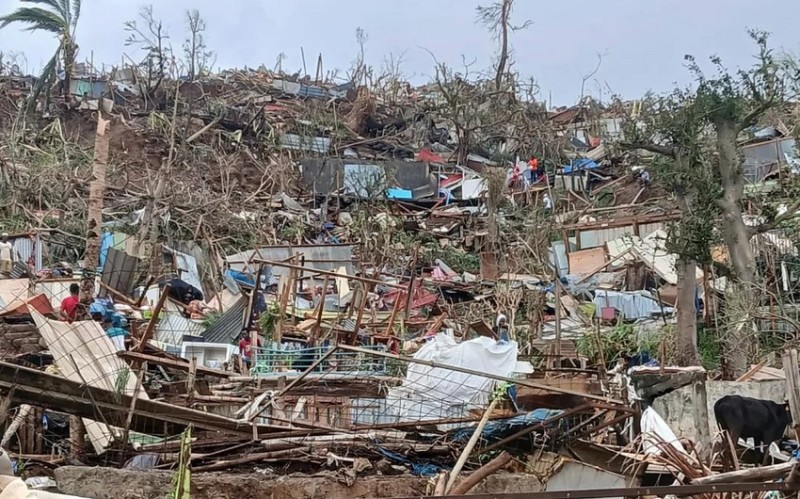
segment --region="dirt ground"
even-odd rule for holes
[[[358,478],[350,488],[333,477],[301,476],[279,476],[254,473],[245,474],[204,473],[192,475],[192,499],[240,499],[259,498],[312,499],[380,498],[425,495],[429,479],[407,476],[374,476]],[[172,474],[167,472],[118,470],[110,468],[65,466],[54,471],[59,492],[99,499],[164,499],[172,489]],[[491,476],[476,488],[473,493],[531,492],[542,490],[539,482],[531,475],[504,473]]]

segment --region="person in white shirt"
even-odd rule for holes
[[[551,212],[553,208],[553,204],[551,199],[547,193],[546,192],[543,196],[543,205],[545,210],[549,212],[550,210]]]
[[[3,233],[0,237],[0,274],[10,274],[13,266],[13,247],[10,241],[7,233]]]

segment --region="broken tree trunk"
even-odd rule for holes
[[[69,424],[70,426],[70,458],[74,460],[82,461],[85,456],[85,439],[86,429],[82,418],[78,416],[71,416]]]
[[[773,480],[785,476],[791,472],[798,462],[789,462],[776,465],[753,468],[723,473],[697,478],[691,480],[691,485],[706,485],[730,483],[740,483],[744,482]]]
[[[110,121],[103,118],[102,113],[98,108],[97,115],[97,123],[92,170],[92,179],[90,183],[90,191],[88,205],[88,223],[86,239],[86,249],[84,259],[84,272],[81,282],[81,290],[80,301],[87,310],[89,305],[93,301],[95,288],[95,273],[99,264],[101,243],[103,202],[106,186],[106,175],[109,151],[109,137],[106,132]]]
[[[697,344],[697,322],[696,303],[695,299],[697,290],[696,273],[697,266],[695,260],[678,259],[675,266],[678,277],[676,306],[677,312],[677,343],[676,362],[678,366],[694,366],[699,364],[699,358]]]
[[[451,495],[465,495],[473,488],[484,479],[504,467],[512,461],[512,455],[505,451],[458,483],[450,492]]]

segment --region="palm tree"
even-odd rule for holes
[[[78,47],[75,40],[75,32],[81,9],[81,0],[19,0],[24,4],[32,4],[36,6],[24,6],[5,16],[0,16],[0,29],[14,23],[27,25],[26,31],[33,31],[40,30],[50,32],[57,36],[60,44],[53,56],[45,66],[41,76],[35,84],[29,105],[29,109],[34,104],[43,89],[50,89],[56,79],[56,70],[60,58],[63,64],[65,75],[63,85],[64,96],[68,97],[70,89],[70,81],[73,70]]]

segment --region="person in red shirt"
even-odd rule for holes
[[[61,305],[61,318],[68,322],[72,322],[76,317],[79,304],[79,297],[80,289],[78,283],[72,283],[69,289],[70,295],[62,300]]]
[[[243,333],[239,342],[239,354],[248,369],[249,369],[251,365],[252,343],[250,336],[244,333]],[[257,338],[257,347],[261,346],[260,340]]]

